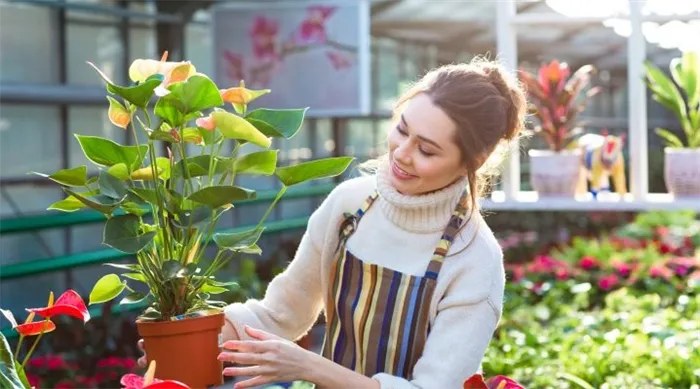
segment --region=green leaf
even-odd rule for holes
[[[156,115],[164,120],[172,127],[178,127],[184,123],[185,123],[184,107],[177,97],[171,93],[158,99],[155,106],[154,112]]]
[[[209,155],[201,155],[197,156],[189,157],[187,159],[179,161],[174,165],[172,173],[174,177],[182,178],[183,174],[183,163],[186,163],[188,167],[188,174],[190,178],[202,176],[206,176],[209,174],[210,160],[211,159]],[[220,174],[224,172],[232,170],[232,163],[230,158],[222,157],[215,157],[217,161],[214,174]]]
[[[139,273],[125,273],[121,275],[121,276],[125,278],[131,279],[135,281],[138,281],[143,283],[147,283],[147,280],[143,274]]]
[[[271,144],[271,139],[266,136],[257,129],[249,122],[241,117],[225,111],[216,111],[211,114],[217,127],[220,131],[223,137],[229,139],[243,140],[265,148],[269,148]]]
[[[219,294],[224,293],[229,291],[227,288],[215,286],[207,284],[204,284],[201,288],[200,290],[205,293],[212,294]]]
[[[182,83],[175,84],[170,87],[171,92],[168,96],[172,95],[182,103],[182,113],[187,114],[220,106],[224,103],[217,86],[212,80],[205,76],[200,74],[195,74]]]
[[[132,170],[141,165],[148,151],[148,146],[144,145],[140,146],[123,146],[105,138],[93,136],[84,136],[76,134],[75,136],[80,144],[85,156],[95,164],[108,167],[122,162]]]
[[[126,283],[120,280],[119,276],[115,274],[108,274],[99,279],[91,291],[89,298],[89,305],[102,303],[110,301],[119,295],[126,287]]]
[[[133,187],[128,189],[129,191],[145,202],[152,204],[157,204],[157,195],[154,189],[150,189],[138,188]]]
[[[136,264],[122,264],[106,263],[103,265],[108,266],[109,266],[120,269],[135,272],[141,272],[142,270],[140,265]]]
[[[670,78],[650,62],[646,60],[644,64],[648,80],[648,84],[654,95],[658,96],[658,100],[674,113],[681,124],[685,128],[687,120],[686,115],[686,109],[685,102],[679,90]]]
[[[81,187],[86,184],[87,176],[87,167],[83,165],[75,168],[65,169],[60,170],[50,175],[46,175],[41,173],[33,173],[40,176],[48,178],[57,183],[68,186]]]
[[[674,134],[670,131],[666,129],[661,128],[657,128],[656,131],[657,135],[663,139],[667,146],[677,148],[682,148],[683,144],[681,140]]]
[[[240,251],[249,248],[257,243],[261,236],[265,228],[256,228],[248,231],[231,233],[217,233],[212,237],[219,248],[234,251]]]
[[[683,87],[688,97],[691,109],[696,108],[699,103],[700,105],[700,53],[696,51],[685,51],[681,59],[682,79],[679,84]]]
[[[64,212],[73,212],[84,208],[87,206],[83,202],[79,200],[74,196],[70,195],[64,199],[56,202],[49,206],[46,210],[56,210]],[[96,192],[90,192],[89,196],[92,195]]]
[[[104,171],[100,171],[99,176],[98,182],[101,194],[114,199],[120,200],[124,198],[127,194],[127,189],[123,183],[119,179],[112,175]]]
[[[28,389],[32,388],[31,384],[30,384],[25,371],[21,366],[20,362],[17,360],[14,361],[16,371],[20,380],[24,386]]]
[[[122,252],[129,253],[136,253],[150,243],[157,233],[154,231],[144,233],[140,233],[140,219],[137,215],[127,214],[113,217],[108,220],[105,225],[104,232],[103,243]]]
[[[354,159],[353,157],[336,157],[334,158],[328,158],[307,162],[292,166],[277,168],[275,174],[282,182],[285,186],[291,186],[311,180],[333,177],[337,176],[343,173]]]
[[[20,389],[29,389],[30,387],[25,387],[19,376],[16,362],[11,351],[10,345],[4,335],[0,334],[0,362],[0,380],[3,388]]]
[[[216,208],[234,202],[254,198],[258,195],[254,191],[234,186],[212,186],[201,189],[191,195],[186,199]]]
[[[149,138],[153,140],[158,140],[167,142],[172,143],[178,143],[178,140],[168,131],[154,130],[149,134]]]
[[[164,81],[164,75],[160,74],[155,74],[149,77],[141,83],[135,86],[125,87],[114,84],[101,70],[91,63],[88,62],[99,74],[107,84],[107,90],[111,93],[115,94],[121,97],[140,108],[145,108],[153,95],[154,90]]]
[[[246,116],[246,120],[250,123],[262,133],[266,136],[276,138],[282,138],[285,136],[273,127],[269,124],[260,120],[254,119]]]
[[[299,109],[273,109],[261,108],[251,112],[245,117],[248,119],[253,119],[260,122],[263,122],[273,128],[278,135],[270,134],[265,135],[278,137],[281,136],[288,139],[292,138],[300,129],[304,119],[307,108]],[[262,132],[270,130],[264,126],[258,129]],[[256,122],[251,122],[257,127]]]
[[[177,226],[181,228],[189,228],[208,220],[212,215],[212,208],[205,206],[201,206],[194,209],[195,210],[184,211],[179,214],[178,215],[179,220],[172,222]]]
[[[142,216],[150,212],[149,210],[144,208],[140,205],[136,203],[132,202],[126,202],[121,205],[121,207],[126,213],[135,215],[140,216]]]
[[[126,296],[121,300],[119,304],[122,305],[138,303],[142,301],[147,298],[147,295],[143,293],[134,291],[136,292],[132,292]]]
[[[196,127],[202,137],[204,145],[211,145],[219,143],[223,138],[223,137],[218,129],[211,130],[211,131],[201,127]]]
[[[190,143],[196,145],[201,145],[203,142],[203,138],[198,128],[189,127],[182,130],[182,138],[186,143]]]
[[[67,188],[63,188],[65,192],[85,205],[107,215],[111,215],[115,208],[121,204],[124,199],[116,199],[100,194],[92,196],[87,193],[79,193]]]
[[[275,172],[278,154],[278,150],[266,150],[248,154],[236,159],[235,164],[235,170],[237,174],[271,175]]]

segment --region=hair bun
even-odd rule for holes
[[[481,68],[491,83],[498,91],[505,101],[505,105],[507,118],[507,125],[502,138],[509,141],[518,137],[522,129],[527,106],[526,101],[526,97],[517,78],[513,75],[501,65],[491,62],[483,63]]]

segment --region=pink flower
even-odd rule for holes
[[[570,278],[570,274],[566,269],[560,268],[556,270],[555,274],[557,279],[560,280],[566,280]]]
[[[31,387],[36,387],[36,388],[40,387],[41,381],[40,382],[40,377],[34,374],[28,373],[27,372],[26,376],[29,383]]]
[[[244,70],[244,62],[243,57],[239,54],[233,53],[227,49],[223,55],[223,59],[225,62],[225,71],[227,78],[235,82],[238,82],[245,79]]]
[[[253,44],[253,54],[258,59],[277,59],[276,43],[276,39],[279,29],[279,23],[275,20],[266,18],[262,16],[259,16],[254,19],[253,25],[249,33]]]
[[[325,23],[330,16],[335,12],[335,7],[321,6],[312,6],[307,9],[307,18],[302,23],[299,29],[299,37],[298,41],[301,43],[324,43],[327,39],[325,25]]]
[[[589,270],[600,267],[599,266],[599,264],[597,260],[590,256],[584,256],[580,261],[578,265],[580,267],[584,269],[585,270]]]
[[[47,366],[49,370],[56,370],[63,369],[66,365],[66,364],[62,357],[53,355],[52,356],[48,356],[46,359],[46,366]]]
[[[340,70],[345,68],[349,68],[352,64],[349,58],[341,53],[337,52],[325,52],[334,70]]]
[[[598,285],[602,290],[606,290],[606,291],[610,290],[619,284],[619,280],[616,274],[611,274],[601,278],[598,283]]]
[[[682,277],[688,274],[689,270],[691,270],[687,267],[682,265],[675,267],[675,272],[678,276]]]
[[[631,272],[631,266],[628,264],[624,262],[620,261],[613,261],[612,266],[620,276],[624,277],[628,277]]]
[[[45,365],[45,358],[41,357],[37,357],[29,360],[27,364],[28,367],[36,369],[37,368],[43,368]]]
[[[653,278],[662,278],[667,280],[671,278],[673,274],[671,270],[665,266],[663,265],[655,265],[651,267],[649,271],[649,275]]]
[[[76,386],[72,383],[68,381],[61,381],[54,386],[54,389],[74,389],[75,387]]]

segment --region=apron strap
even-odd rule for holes
[[[339,240],[336,252],[340,247],[355,231],[359,222],[362,217],[373,204],[379,195],[378,191],[376,190],[366,198],[362,206],[354,214],[347,212],[344,213],[344,218],[339,229]]]
[[[436,247],[431,260],[426,270],[425,277],[436,280],[446,256],[456,235],[458,234],[467,217],[468,201],[468,195],[466,190],[462,195],[454,211],[442,236]]]

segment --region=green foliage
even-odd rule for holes
[[[127,304],[148,300],[148,307],[141,317],[156,320],[170,320],[173,316],[220,307],[223,303],[209,299],[211,295],[227,292],[232,285],[215,282],[216,273],[230,261],[244,254],[260,255],[262,251],[256,243],[262,233],[264,221],[289,187],[312,180],[337,176],[347,169],[352,158],[328,158],[291,166],[278,166],[278,150],[271,148],[272,137],[290,139],[301,129],[307,108],[278,110],[263,108],[247,113],[245,108],[249,102],[270,91],[250,91],[244,87],[223,89],[206,76],[196,72],[189,62],[178,63],[137,59],[128,70],[133,84],[126,86],[117,85],[91,64],[106,83],[112,123],[133,133],[132,139],[147,139],[146,144],[123,145],[102,137],[75,135],[87,159],[99,168],[98,177],[88,178],[86,165],[41,175],[62,186],[68,197],[51,205],[50,209],[68,212],[88,208],[106,215],[103,244],[126,253],[135,254],[136,263],[120,267],[127,273],[106,275],[96,283],[90,296],[90,304],[105,303],[126,292],[120,303]],[[276,175],[282,185],[278,195],[265,212],[254,230],[238,234],[215,234],[218,219],[238,202],[256,197],[256,191],[234,185],[237,174],[268,176]],[[148,294],[135,292],[129,283],[144,282],[148,288]],[[240,145],[249,144],[262,149],[239,155]],[[170,155],[161,158],[156,152],[163,150],[160,142],[167,146]],[[217,253],[210,255],[205,251],[213,239]],[[226,103],[236,104],[236,110],[224,110]],[[221,152],[224,147],[234,150],[228,156]]]

